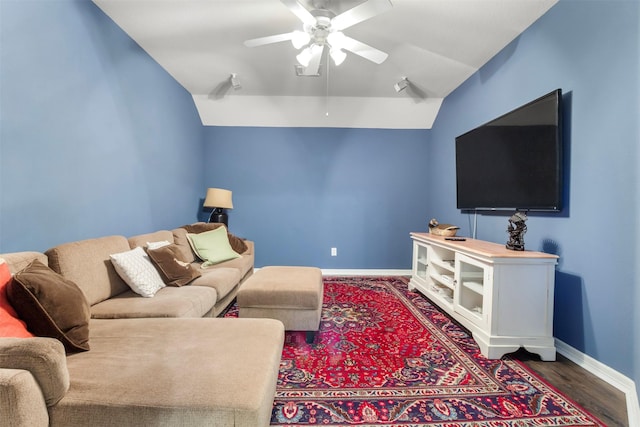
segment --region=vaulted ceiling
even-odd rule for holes
[[[303,29],[302,22],[290,7],[297,7],[293,0],[92,0],[191,94],[204,125],[231,126],[342,127],[430,129],[433,124],[443,99],[552,7],[559,0],[387,0],[393,7],[343,30],[344,34],[388,54],[384,62],[377,64],[349,51],[343,63],[337,67],[326,53],[321,60],[318,76],[299,76],[296,72],[298,50],[288,41],[253,47],[245,46],[244,41]],[[369,1],[380,4],[380,0],[299,0],[299,5],[310,11],[323,10],[332,17]],[[409,83],[406,89],[398,92],[394,86],[405,76]],[[230,76],[235,75],[240,88],[232,88]]]

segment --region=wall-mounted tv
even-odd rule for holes
[[[506,114],[459,136],[455,139],[456,153],[457,208],[463,210],[509,210],[532,211],[560,211],[562,207],[562,90],[557,89]]]

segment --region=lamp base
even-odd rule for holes
[[[209,219],[209,223],[221,223],[225,225],[228,229],[228,215],[223,211],[218,209],[214,209]]]

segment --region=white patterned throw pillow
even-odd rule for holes
[[[163,281],[160,275],[145,252],[140,246],[126,252],[110,255],[110,257],[115,269],[120,276],[134,292],[144,297],[153,297],[158,290],[166,286]]]

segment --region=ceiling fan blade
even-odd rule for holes
[[[316,22],[316,18],[304,7],[296,0],[281,0],[282,3],[290,9],[292,13],[296,15],[304,24],[314,25]]]
[[[379,14],[391,9],[393,6],[390,0],[369,0],[334,17],[331,21],[331,25],[333,29],[340,31],[345,29]]]
[[[362,57],[371,61],[377,64],[380,64],[386,60],[388,56],[388,54],[366,44],[349,37],[345,35],[341,48],[342,48]]]
[[[312,56],[308,64],[300,74],[308,76],[318,76],[324,49],[324,45],[315,45],[314,50],[313,48]]]
[[[273,43],[292,40],[295,33],[291,32],[289,33],[281,34],[263,37],[247,40],[244,43],[245,46],[250,47],[255,47]]]

